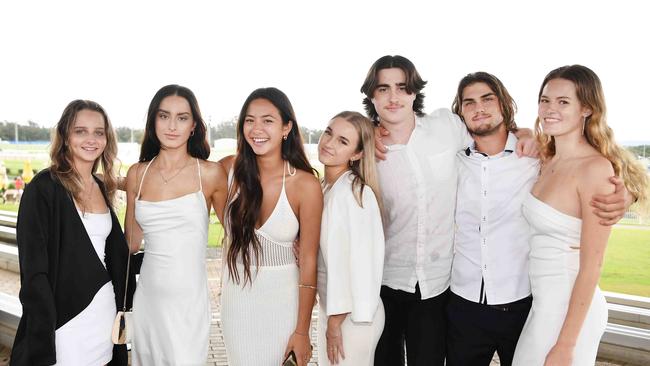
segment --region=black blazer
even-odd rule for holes
[[[51,365],[56,362],[55,341],[55,331],[86,308],[100,288],[110,280],[113,284],[117,309],[122,310],[128,253],[128,246],[118,220],[108,201],[105,188],[102,182],[96,179],[109,207],[112,219],[112,229],[106,241],[105,254],[106,269],[101,263],[79,216],[71,195],[46,168],[37,174],[27,186],[21,199],[17,222],[17,241],[19,254],[21,287],[19,295],[23,310],[13,346],[10,365]],[[114,346],[112,365],[127,365],[127,355],[126,346]],[[134,276],[131,272],[127,302],[127,308],[131,306],[135,282]]]

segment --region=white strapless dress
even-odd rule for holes
[[[572,216],[564,214],[529,194],[523,204],[523,214],[531,225],[532,231],[529,271],[533,298],[532,307],[519,339],[513,361],[513,365],[537,366],[543,364],[548,353],[555,344],[566,316],[571,295],[580,264],[580,238],[582,221]],[[608,310],[604,296],[597,286],[577,341],[573,356],[573,365],[594,365],[600,340],[607,324]]]

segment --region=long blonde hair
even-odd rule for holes
[[[585,118],[584,135],[589,144],[610,161],[616,174],[622,178],[628,191],[635,196],[640,203],[647,206],[649,195],[649,179],[645,169],[633,156],[630,152],[621,147],[615,142],[612,129],[608,125],[606,119],[606,104],[601,82],[598,76],[590,69],[581,65],[570,65],[561,67],[551,71],[545,78],[541,86],[538,97],[538,103],[541,98],[542,92],[547,83],[554,79],[562,79],[570,81],[575,85],[577,97],[580,103],[591,110],[592,114]],[[535,123],[535,133],[540,145],[540,155],[543,163],[555,155],[555,142],[554,137],[544,134],[538,117]]]
[[[352,186],[353,193],[359,205],[362,207],[364,184],[371,188],[376,198],[381,211],[383,212],[383,206],[374,152],[375,148],[374,125],[368,118],[357,112],[349,111],[342,111],[331,119],[343,118],[353,126],[358,133],[359,139],[356,152],[363,152],[361,158],[351,163],[350,169],[354,175]]]
[[[101,156],[93,163],[92,173],[95,173],[100,165],[103,175],[103,180],[108,198],[108,204],[112,206],[114,201],[117,185],[117,181],[113,167],[117,152],[117,141],[109,119],[105,111],[98,103],[88,100],[74,100],[67,105],[53,132],[52,143],[50,151],[51,164],[50,169],[51,174],[56,177],[81,207],[85,213],[86,203],[80,194],[83,189],[83,184],[81,176],[74,166],[73,157],[71,152],[67,145],[76,118],[79,111],[88,110],[100,113],[104,120],[105,134],[107,143]]]

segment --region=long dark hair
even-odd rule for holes
[[[193,157],[205,160],[210,156],[210,149],[209,144],[206,140],[206,125],[202,117],[197,100],[193,92],[188,88],[174,84],[162,87],[154,96],[150,103],[147,115],[145,130],[140,153],[139,161],[144,162],[152,160],[155,156],[159,154],[161,147],[160,141],[156,135],[156,117],[163,99],[169,96],[179,96],[187,100],[190,106],[192,117],[195,123],[194,133],[189,138],[187,145],[187,151]]]
[[[412,62],[403,56],[395,55],[387,55],[378,59],[371,67],[368,72],[365,80],[360,90],[365,96],[363,103],[368,116],[373,122],[378,122],[378,114],[372,102],[373,95],[378,84],[378,75],[380,70],[394,68],[399,68],[405,73],[406,79],[406,89],[407,93],[416,95],[412,108],[416,115],[420,117],[424,115],[424,94],[422,90],[425,86],[427,82],[422,79]]]
[[[236,283],[240,283],[240,276],[236,269],[237,260],[241,255],[241,260],[244,267],[244,284],[248,281],[252,281],[250,268],[252,264],[251,251],[258,266],[261,249],[261,245],[255,234],[255,227],[259,217],[263,196],[256,155],[245,139],[243,128],[249,106],[254,100],[264,99],[270,102],[278,111],[284,125],[292,121],[292,127],[282,144],[281,153],[282,159],[289,162],[292,167],[305,171],[311,174],[317,174],[309,162],[303,147],[303,142],[293,108],[287,96],[277,88],[269,87],[254,90],[245,101],[239,114],[237,126],[237,151],[233,167],[233,187],[230,195],[236,195],[230,204],[226,214],[228,221],[227,229],[229,233],[230,240],[227,255],[227,261],[229,273]]]
[[[109,204],[113,206],[117,183],[113,166],[117,155],[117,140],[108,116],[102,106],[92,100],[74,100],[67,105],[53,132],[50,154],[50,174],[57,178],[66,189],[82,207],[82,211],[85,211],[88,202],[80,195],[83,188],[82,178],[74,165],[72,154],[67,144],[78,113],[83,110],[88,110],[97,112],[103,117],[106,140],[106,145],[101,155],[93,164],[92,173],[95,173],[101,164],[103,175],[103,182],[105,186]]]
[[[462,119],[462,109],[463,93],[465,88],[476,83],[485,83],[496,96],[499,102],[505,125],[507,130],[513,132],[517,132],[517,126],[514,119],[517,109],[516,103],[500,80],[494,75],[484,72],[474,72],[466,75],[459,83],[456,96],[452,104],[452,111]]]

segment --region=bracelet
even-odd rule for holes
[[[300,284],[297,286],[300,288],[306,288],[315,290],[318,288],[315,286]]]
[[[301,336],[308,336],[308,333],[301,333],[295,330],[294,333]]]

